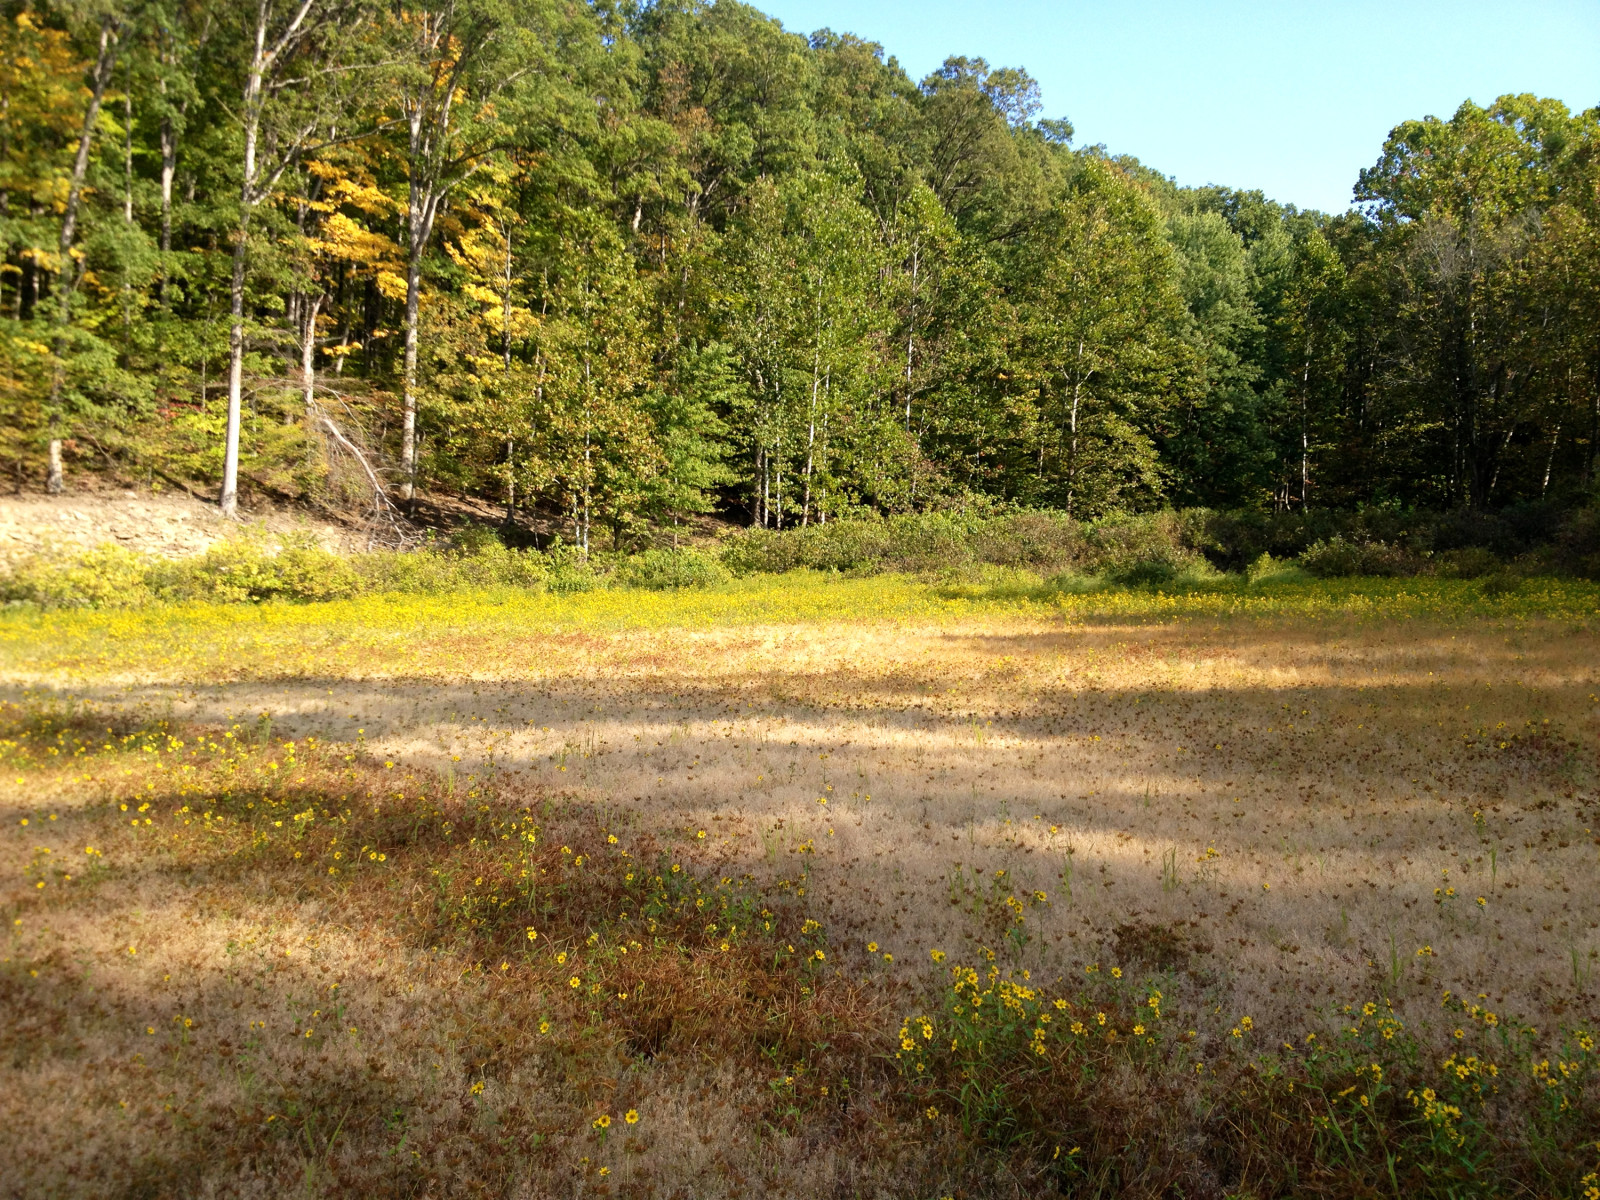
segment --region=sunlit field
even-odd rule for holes
[[[1600,587],[1567,581],[1358,580],[1178,591],[1057,592],[1022,578],[961,585],[800,575],[752,579],[708,591],[474,595],[0,616],[5,941],[0,969],[0,1172],[8,1195],[520,1195],[525,1196],[1600,1195],[1594,1032],[1600,1021]]]

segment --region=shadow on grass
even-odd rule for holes
[[[1593,1046],[1563,1045],[1556,1077],[1513,1070],[1529,1050],[1472,1015],[1473,1067],[1444,1070],[1382,1009],[1356,1015],[1348,1044],[1281,1055],[1251,1043],[1248,1021],[1224,1050],[1197,1057],[1168,994],[1178,943],[1171,931],[1127,925],[1124,958],[1155,970],[1054,993],[982,961],[925,994],[909,994],[845,972],[806,899],[807,873],[765,877],[704,849],[695,831],[655,829],[573,796],[385,766],[340,743],[290,742],[213,726],[134,725],[108,751],[97,712],[9,712],[10,765],[41,780],[65,769],[100,780],[64,819],[112,865],[31,864],[43,888],[15,888],[9,902],[23,924],[2,971],[12,1167],[31,1191],[125,1195],[201,1194],[218,1186],[322,1194],[539,1194],[583,1188],[623,1195],[734,1193],[761,1177],[800,1195],[867,1187],[890,1194],[991,1194],[999,1177],[1018,1195],[1357,1195],[1397,1186],[1424,1196],[1577,1188],[1596,1119]],[[1507,1065],[1492,1077],[1481,1068],[1491,1052]],[[733,1124],[707,1124],[730,1104]]]

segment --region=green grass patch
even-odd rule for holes
[[[1489,580],[1363,578],[1252,583],[1229,575],[1153,586],[1114,586],[1088,576],[1044,581],[1020,572],[1001,573],[979,582],[929,583],[899,575],[853,578],[812,571],[742,578],[707,588],[666,590],[614,588],[564,594],[507,587],[443,594],[380,594],[323,602],[153,604],[139,609],[15,609],[0,615],[0,668],[17,678],[132,678],[173,681],[376,674],[459,675],[498,667],[533,651],[530,636],[872,621],[923,625],[993,618],[1091,623],[1203,620],[1553,620],[1585,624],[1600,614],[1600,584],[1562,578],[1532,578],[1504,588]]]

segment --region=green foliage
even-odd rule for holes
[[[308,537],[282,536],[274,547],[261,538],[247,535],[217,543],[198,558],[152,569],[156,592],[166,598],[240,602],[278,599],[319,600],[342,598],[355,592],[360,578],[348,560],[319,546]]]
[[[1402,550],[1382,542],[1352,542],[1337,534],[1334,538],[1317,541],[1300,556],[1300,564],[1312,575],[1323,578],[1334,578],[1354,576],[1387,576],[1414,573],[1418,565],[1417,560]]]
[[[713,557],[692,549],[651,549],[627,559],[614,576],[621,585],[654,590],[709,586],[729,578],[728,570]]]
[[[571,543],[555,542],[545,552],[512,548],[490,526],[465,525],[447,541],[409,550],[337,554],[300,535],[271,538],[248,529],[193,558],[169,561],[108,545],[93,549],[59,545],[20,559],[0,575],[0,600],[54,608],[120,608],[165,601],[315,601],[384,593],[430,595],[511,588],[565,595],[612,587],[662,590],[709,587],[740,576],[815,571],[862,576],[902,572],[952,585],[979,584],[1036,598],[1117,588],[1201,591],[1243,583],[1263,587],[1304,583],[1309,579],[1431,575],[1443,579],[1480,579],[1495,594],[1514,590],[1533,575],[1600,575],[1595,514],[1528,512],[1481,520],[1388,511],[1265,518],[1260,514],[1191,509],[1079,522],[1050,510],[995,513],[976,505],[970,511],[836,520],[785,531],[755,528],[735,532],[715,545],[587,554]]]
[[[1207,568],[1188,527],[1194,522],[1185,514],[1165,512],[1135,516],[1115,515],[1095,522],[1076,522],[1060,513],[1040,511],[988,517],[945,514],[905,515],[882,521],[850,519],[783,532],[756,529],[743,531],[726,540],[721,553],[724,564],[737,575],[805,569],[865,573],[903,571],[939,574],[979,565],[1019,568],[1043,574],[1071,571],[1084,574],[1106,574],[1125,581],[1154,582]]]
[[[1249,1161],[1255,1189],[1295,1190],[1295,1179],[1334,1180],[1341,1195],[1394,1190],[1430,1197],[1509,1194],[1517,1179],[1536,1174],[1562,1195],[1593,1185],[1595,1101],[1592,1087],[1600,1062],[1593,1031],[1566,1027],[1545,1035],[1445,993],[1442,1016],[1454,1050],[1441,1060],[1429,1052],[1444,1030],[1425,1040],[1382,1001],[1329,1013],[1330,1030],[1275,1049],[1258,1045],[1253,1018],[1167,1012],[1168,979],[1090,964],[1082,986],[1040,987],[1026,971],[1003,971],[987,949],[976,967],[954,966],[933,1007],[903,1019],[895,1061],[927,1123],[956,1125],[964,1134],[1036,1167],[1071,1194],[1107,1195],[1185,1173],[1162,1135],[1162,1108],[1191,1103],[1220,1116],[1213,1155]],[[1010,923],[1022,924],[1025,905],[1012,894]],[[1172,936],[1157,928],[1144,931],[1156,945]],[[1211,1029],[1207,1045],[1189,1022]]]
[[[78,547],[54,547],[27,557],[0,576],[0,599],[10,602],[29,602],[49,609],[77,607],[112,608],[141,606],[155,597],[149,580],[152,564],[143,555],[111,545],[85,551]]]
[[[541,554],[511,549],[492,537],[458,550],[424,549],[408,553],[376,551],[355,556],[351,562],[363,593],[393,593],[434,594],[481,588],[513,587],[538,589],[552,578],[552,564]]]
[[[1236,523],[1313,531],[1259,544],[1225,538],[1231,571],[1331,539],[1361,512],[1585,506],[1597,480],[1593,411],[1600,330],[1600,114],[1525,95],[1396,126],[1357,188],[1364,210],[1329,217],[1223,187],[1181,188],[1137,160],[1073,146],[1070,121],[1042,118],[1037,85],[1024,69],[957,55],[917,82],[881,46],[824,30],[807,41],[745,4],[590,5],[414,0],[387,8],[314,0],[257,102],[246,103],[255,38],[228,6],[204,0],[161,14],[43,3],[0,25],[0,453],[20,480],[38,479],[55,441],[69,468],[213,485],[223,471],[229,392],[238,398],[241,486],[258,494],[381,510],[373,491],[422,485],[561,517],[563,538],[598,556],[683,538],[688,518],[714,512],[774,531],[946,510],[970,497],[1090,519],[1200,505],[1246,514]],[[885,556],[864,529],[784,552],[795,562],[849,570]],[[1352,529],[1349,540],[1427,550],[1400,532]],[[107,89],[89,89],[104,32],[116,55]],[[258,119],[253,182],[245,187],[247,123]],[[1059,546],[1032,565],[1051,572],[1077,563]],[[961,554],[948,566],[991,562],[1000,548]]]

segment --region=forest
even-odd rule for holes
[[[232,513],[241,493],[396,514],[430,494],[466,495],[555,525],[576,546],[640,547],[704,513],[772,530],[981,502],[1092,518],[1175,506],[1270,511],[1582,506],[1592,494],[1600,429],[1600,112],[1521,94],[1395,125],[1340,215],[1298,210],[1250,190],[1183,186],[1112,148],[1076,144],[1070,121],[1046,115],[1028,72],[957,55],[917,81],[882,46],[824,29],[804,38],[735,0],[613,3],[608,0],[28,0],[6,3],[0,55],[0,451],[19,488],[58,492],[95,473],[206,491]]]

